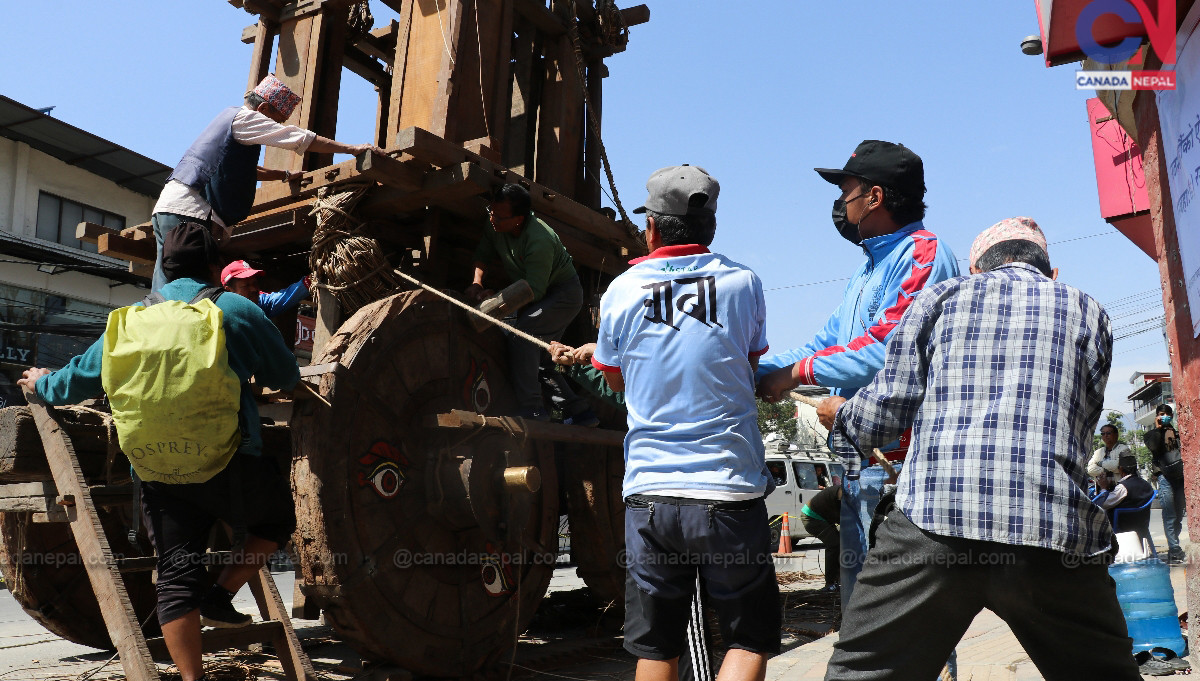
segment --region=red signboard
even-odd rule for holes
[[[1103,55],[1122,53],[1134,48],[1149,36],[1152,49],[1164,64],[1173,64],[1175,60],[1176,7],[1175,0],[1035,0],[1046,64],[1052,66],[1078,61],[1088,57],[1107,63]]]
[[[297,321],[295,349],[311,352],[313,348],[313,335],[315,327],[315,318],[302,315],[297,315]]]

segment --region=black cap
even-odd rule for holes
[[[163,241],[162,271],[169,282],[182,277],[190,277],[202,280],[209,279],[209,264],[220,264],[220,256],[217,243],[210,230],[206,225],[194,222],[183,222],[168,232]]]
[[[923,163],[920,157],[903,145],[879,140],[866,140],[860,143],[842,169],[814,168],[828,182],[838,185],[848,176],[867,180],[876,185],[892,188],[905,196],[920,199],[926,192],[923,173]]]
[[[1137,466],[1136,456],[1126,455],[1118,458],[1118,466],[1123,469],[1129,471],[1135,470]]]

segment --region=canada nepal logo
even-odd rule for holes
[[[1151,13],[1147,0],[1093,0],[1080,11],[1075,28],[1076,38],[1084,54],[1095,61],[1111,65],[1124,62],[1134,57],[1141,49],[1141,38],[1130,36],[1111,46],[1103,46],[1094,39],[1093,30],[1096,22],[1106,15],[1114,15],[1128,24],[1143,24],[1151,45],[1164,66],[1176,64],[1176,0],[1157,0],[1157,13]],[[1076,76],[1076,88],[1082,90],[1172,90],[1176,88],[1175,71],[1162,71],[1132,70],[1128,71],[1077,71]],[[1146,53],[1142,51],[1142,58],[1129,66],[1143,65]]]

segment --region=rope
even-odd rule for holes
[[[347,41],[353,43],[360,39],[370,32],[374,24],[374,19],[369,7],[369,0],[360,0],[350,8],[347,20]]]
[[[619,212],[621,220],[630,236],[639,237],[639,231],[630,219],[621,202],[616,187],[610,163],[600,132],[600,123],[588,93],[584,69],[584,60],[581,41],[578,29],[578,11],[574,0],[568,0],[572,15],[571,20],[568,24],[568,34],[572,43],[575,60],[575,68],[583,96],[590,131],[595,138],[600,152],[602,163],[611,192],[614,203]]]
[[[487,314],[441,291],[429,286],[397,268],[394,273],[415,285],[461,308],[471,314],[483,318],[504,330],[537,346],[547,352],[551,350],[550,345],[544,341]]]
[[[368,186],[358,186],[334,193],[327,187],[320,189],[310,214],[315,215],[317,224],[309,257],[309,266],[313,274],[314,288],[324,288],[332,293],[347,315],[404,287],[403,283],[391,274],[392,265],[388,261],[378,241],[361,233],[367,225],[351,214],[354,206],[367,191]]]

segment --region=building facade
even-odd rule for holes
[[[1134,421],[1140,429],[1144,430],[1154,426],[1156,411],[1157,407],[1162,404],[1170,405],[1174,410],[1174,392],[1172,386],[1170,373],[1162,372],[1135,372],[1129,381],[1134,387],[1134,391],[1127,397],[1133,404],[1133,413]]]
[[[148,280],[131,272],[126,262],[98,254],[96,245],[76,239],[77,224],[87,221],[118,230],[148,221],[158,194],[170,172],[168,167],[6,97],[0,96],[0,406],[24,403],[15,382],[26,367],[58,368],[102,334],[109,310],[138,301],[148,293]]]

